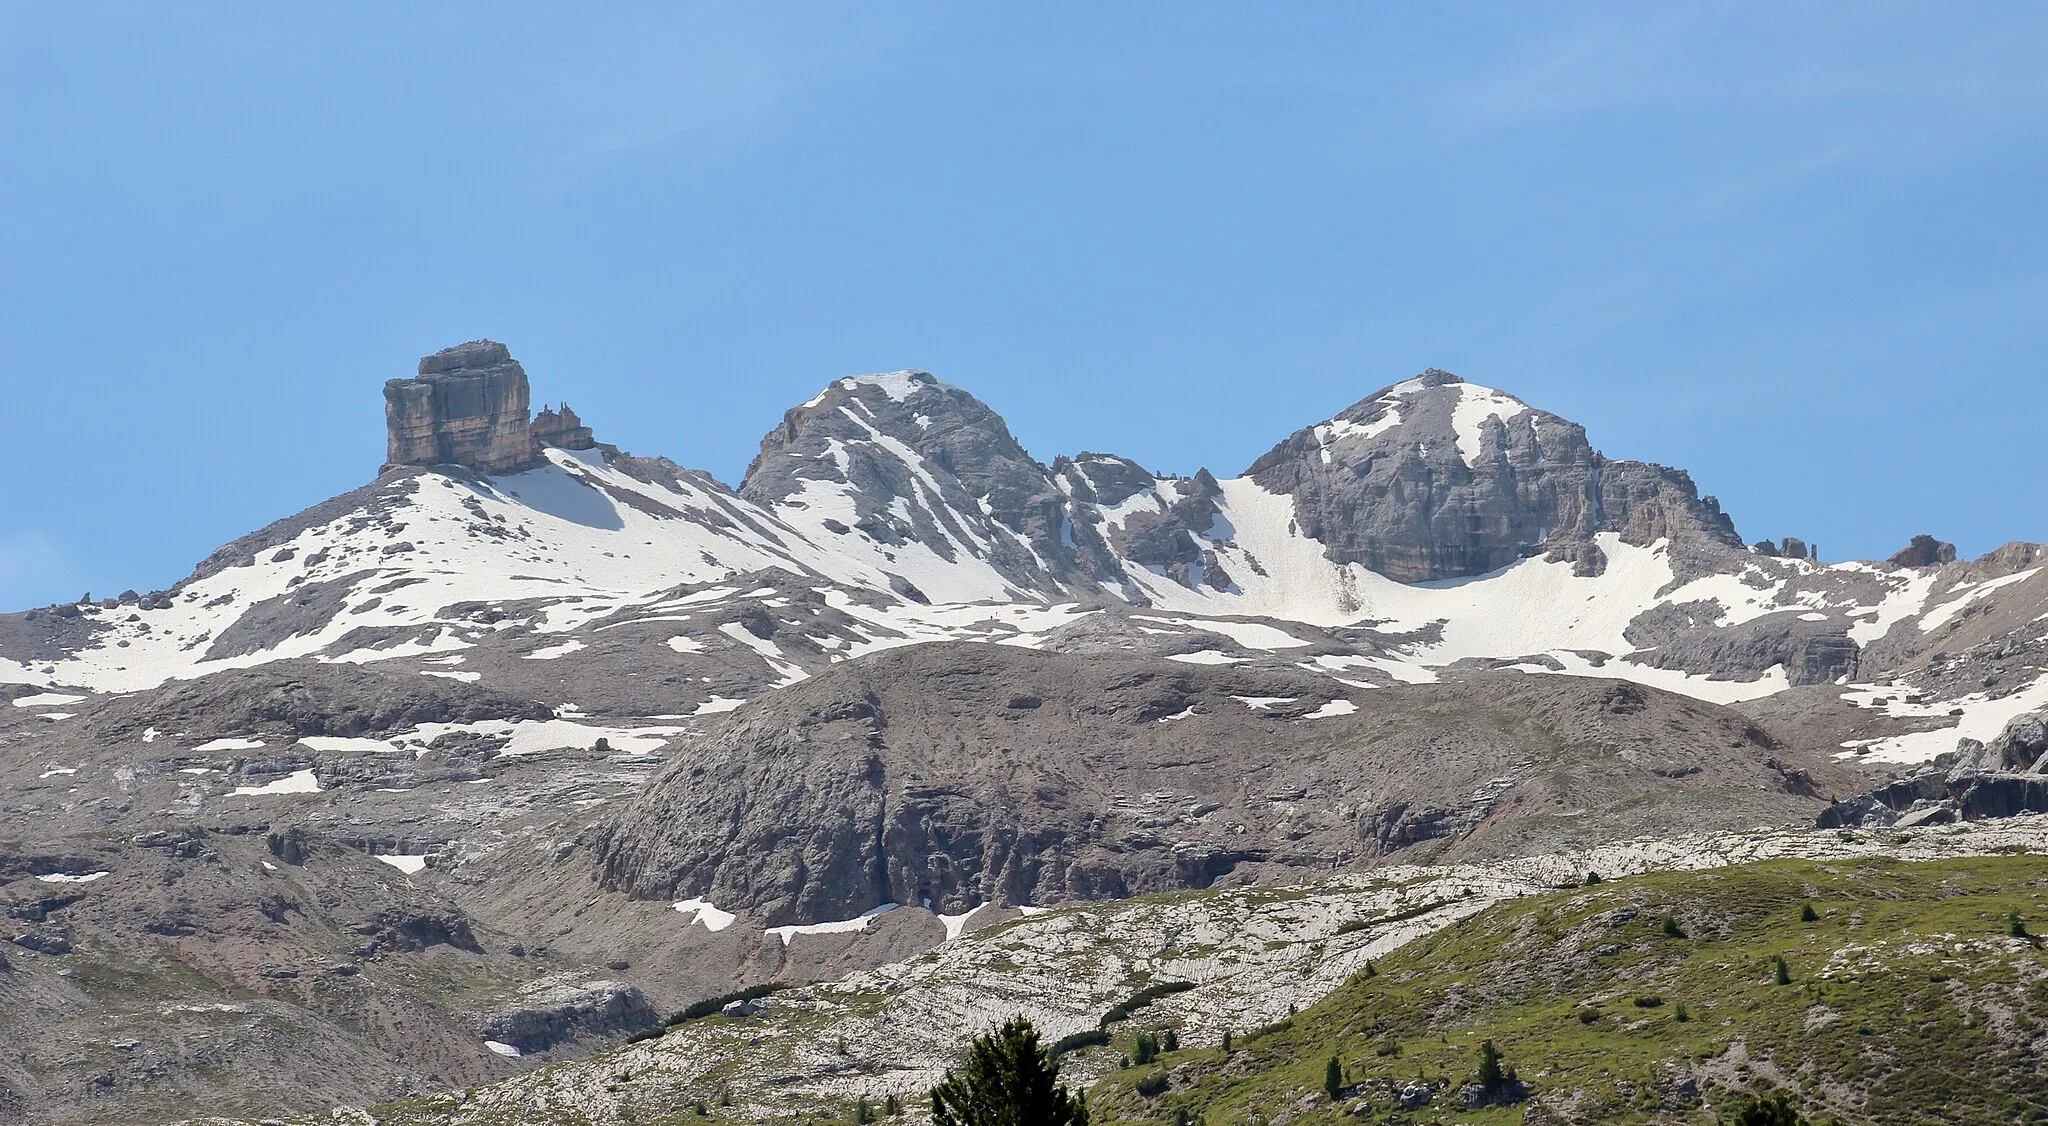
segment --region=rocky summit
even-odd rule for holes
[[[387,466],[460,466],[486,473],[501,473],[534,467],[541,448],[588,449],[595,445],[591,432],[565,403],[558,410],[546,407],[538,417],[530,417],[530,392],[526,373],[504,344],[478,339],[420,359],[416,378],[386,382]]]
[[[373,480],[221,546],[173,587],[0,613],[0,1120],[54,1123],[303,1117],[354,1122],[638,1121],[839,1115],[935,1081],[977,1022],[1026,1011],[1059,1036],[1116,1032],[1147,982],[1186,985],[1145,1002],[1189,1038],[1314,1004],[1379,957],[1516,898],[1634,872],[1910,854],[1933,864],[2031,846],[2048,799],[2048,589],[2042,545],[2018,542],[1971,561],[1929,534],[1886,561],[1834,561],[1783,528],[1753,543],[1683,469],[1605,458],[1578,424],[1438,369],[1392,383],[1282,439],[1249,467],[1163,475],[1106,451],[1040,457],[974,394],[921,370],[841,377],[782,416],[739,483],[604,443],[565,402],[534,412],[527,374],[504,344],[480,340],[435,353],[384,386],[388,456]],[[1235,1104],[1291,1082],[1263,1065],[1125,1076],[1083,1040],[1073,1065],[1121,1120],[1173,1120],[1160,1089]],[[1601,967],[1627,891],[1550,906]],[[1714,934],[1780,934],[1711,887]],[[1437,1106],[1375,1064],[1354,1097]],[[1473,972],[1474,948],[1435,946],[1398,964]],[[1437,1039],[1456,1006],[1445,999],[1401,1018]],[[1541,919],[1488,915],[1524,952]]]

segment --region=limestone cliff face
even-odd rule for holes
[[[478,339],[420,359],[416,378],[386,382],[387,465],[459,465],[487,473],[515,472],[537,465],[542,445],[585,450],[595,445],[591,432],[565,403],[558,411],[546,408],[537,419],[530,416],[530,390],[526,373],[502,343]]]
[[[1355,562],[1398,581],[1414,582],[1481,575],[1528,555],[1547,553],[1577,559],[1584,570],[1598,570],[1602,563],[1590,537],[1610,531],[1639,546],[1667,537],[1681,550],[1743,547],[1714,498],[1701,498],[1686,472],[1657,465],[1607,459],[1589,445],[1583,427],[1497,391],[1468,384],[1455,375],[1434,369],[1364,400],[1327,422],[1299,431],[1259,459],[1246,474],[1271,491],[1292,495],[1303,534],[1321,540],[1336,563]]]
[[[687,748],[586,838],[602,885],[661,902],[698,896],[771,925],[850,918],[884,903],[921,904],[948,914],[993,904],[1050,904],[1210,886],[1225,873],[1300,872],[1411,849],[1416,860],[1462,850],[1493,851],[1561,830],[1568,835],[1733,827],[1816,811],[1820,800],[1789,790],[1785,753],[1748,720],[1724,708],[1602,680],[1505,674],[1374,690],[1359,713],[1297,722],[1347,694],[1336,682],[1293,667],[1196,666],[1127,653],[1071,654],[1000,644],[911,645],[844,662],[769,697]],[[1244,706],[1246,697],[1288,698],[1266,710]]]

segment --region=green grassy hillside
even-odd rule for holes
[[[1813,1121],[1952,1124],[2048,1122],[2048,956],[2024,930],[2030,918],[2048,935],[2048,858],[2017,855],[1931,862],[1773,862],[1716,871],[1651,875],[1534,896],[1495,907],[1394,953],[1320,1003],[1273,1027],[1236,1032],[1232,1049],[1187,1043],[1148,1066],[1121,1070],[1099,1084],[1092,1099],[1098,1122],[1306,1123],[1322,1121],[1444,1123],[1711,1123],[1747,1092],[1789,1091]],[[1478,1071],[1481,1042],[1491,1040],[1528,1088],[1525,1102],[1464,1109],[1458,1094]],[[1399,1091],[1436,1083],[1430,1103],[1402,1111]],[[1337,1100],[1324,1091],[1332,1056],[1342,1071]]]

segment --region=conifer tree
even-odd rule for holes
[[[1058,1084],[1058,1065],[1040,1044],[1038,1033],[1029,1020],[1019,1016],[973,1041],[966,1066],[958,1073],[949,1070],[944,1080],[932,1090],[934,1126],[1086,1126],[1088,1119],[1085,1098]]]
[[[1483,1042],[1480,1049],[1480,1063],[1477,1076],[1479,1084],[1489,1092],[1497,1091],[1504,1085],[1515,1081],[1517,1077],[1514,1069],[1503,1065],[1504,1056],[1491,1040]]]

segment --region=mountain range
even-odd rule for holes
[[[466,1088],[611,1046],[692,1002],[752,984],[817,982],[889,965],[1049,907],[1295,882],[1395,863],[1486,862],[1679,836],[1816,824],[1916,823],[2048,807],[2048,787],[1986,790],[1978,774],[2029,772],[2048,743],[2020,730],[2048,701],[2048,593],[2040,544],[2014,543],[1970,562],[1927,535],[1888,560],[1828,564],[1796,537],[1751,542],[1682,469],[1604,458],[1577,424],[1437,369],[1389,385],[1281,440],[1238,476],[1162,476],[1111,453],[1034,458],[978,398],[921,370],[841,378],[783,415],[736,488],[665,458],[628,455],[564,404],[533,413],[527,374],[502,343],[476,341],[432,355],[385,387],[388,461],[373,481],[220,547],[175,587],[0,614],[0,892],[11,928],[0,972],[12,1056],[0,1057],[0,1108],[33,1122],[164,1121],[197,1113],[266,1114]]]

